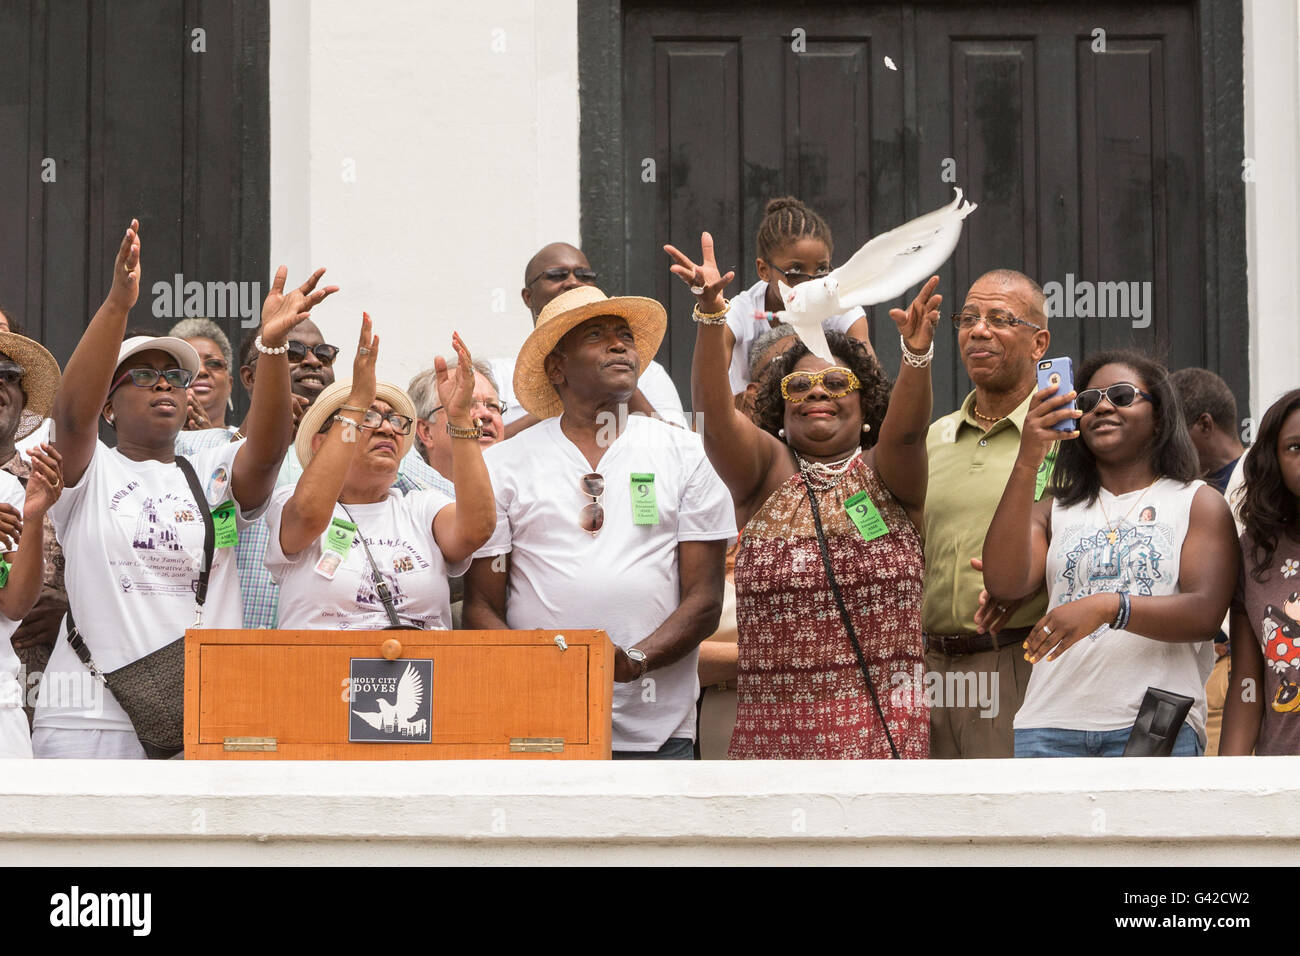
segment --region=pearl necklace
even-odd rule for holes
[[[861,457],[862,451],[860,447],[848,456],[832,463],[810,462],[796,451],[796,456],[802,476],[807,484],[816,490],[826,490],[836,487],[848,473],[856,461]]]

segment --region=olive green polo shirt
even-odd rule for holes
[[[924,511],[924,547],[925,567],[922,621],[924,632],[943,635],[975,632],[974,614],[983,585],[982,575],[971,567],[969,559],[981,557],[985,537],[1018,454],[1023,423],[1028,410],[1030,397],[986,432],[981,429],[973,413],[975,394],[972,390],[958,410],[933,422],[927,436],[929,475]],[[1042,591],[1032,600],[1019,608],[1006,626],[1012,628],[1033,626],[1046,611],[1047,595]],[[1055,457],[1055,447],[1039,472],[1039,495]]]

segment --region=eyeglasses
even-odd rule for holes
[[[592,269],[585,267],[580,267],[571,269],[564,267],[555,267],[546,270],[530,279],[525,285],[530,286],[543,277],[552,282],[562,282],[572,273],[575,279],[587,284],[595,284],[598,274]]]
[[[228,363],[222,358],[208,358],[203,360],[203,367],[210,372],[218,372],[225,371],[228,367]]]
[[[1116,383],[1104,389],[1090,388],[1078,393],[1076,397],[1076,403],[1079,410],[1085,414],[1092,412],[1099,404],[1104,395],[1113,407],[1118,408],[1131,406],[1139,394],[1149,402],[1153,400],[1150,394],[1129,383]]]
[[[817,372],[797,371],[786,375],[781,381],[781,394],[789,403],[798,404],[806,400],[814,388],[819,384],[823,386],[829,397],[837,399],[860,387],[860,381],[851,370],[840,367],[832,367]]]
[[[396,434],[405,436],[410,433],[413,422],[413,418],[390,411],[387,415],[373,408],[367,410],[362,419],[361,427],[372,429],[377,429],[386,421]]]
[[[771,268],[780,273],[787,280],[787,284],[793,286],[809,280],[823,278],[830,275],[831,269],[824,269],[812,274],[792,270],[788,271],[780,268],[769,262],[768,264]]]
[[[1012,328],[1017,325],[1022,325],[1038,331],[1044,330],[1042,326],[1021,319],[1011,314],[997,310],[992,310],[984,316],[971,312],[966,311],[955,313],[951,316],[952,323],[957,330],[972,330],[982,319],[990,329],[996,331],[1004,331]]]
[[[304,343],[290,339],[287,343],[288,356],[291,362],[298,363],[304,361],[309,350],[323,365],[328,366],[332,365],[340,350],[334,346],[322,343],[309,347]]]
[[[110,386],[110,393],[125,382],[129,378],[136,387],[147,388],[155,386],[161,377],[170,386],[177,388],[188,388],[193,379],[193,373],[185,369],[176,368],[161,370],[150,367],[142,367],[128,370]]]
[[[604,479],[602,475],[593,472],[580,477],[580,486],[583,494],[593,499],[581,509],[579,517],[579,527],[595,538],[603,526],[604,514],[601,502],[605,489]]]
[[[0,367],[0,382],[11,385],[20,383],[22,378],[25,373],[25,369],[19,364],[11,362],[4,362]]]
[[[494,413],[498,415],[503,415],[511,406],[503,400],[499,401],[476,397],[472,400],[471,407],[481,405],[490,413]],[[429,417],[444,409],[445,405],[439,405],[430,410]]]

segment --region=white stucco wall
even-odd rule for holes
[[[459,329],[477,358],[516,352],[532,325],[520,298],[524,265],[539,246],[556,239],[578,243],[579,198],[576,0],[389,0],[371,5],[333,0],[272,0],[270,60],[272,264],[287,263],[292,280],[323,264],[342,291],[314,314],[328,341],[343,347],[336,374],[349,378],[361,311],[370,311],[381,339],[380,376],[404,385],[416,371],[431,365],[436,351],[449,356],[451,330]]]
[[[266,762],[0,761],[0,864],[93,865],[273,865],[345,863],[351,867],[455,863],[821,864],[1004,865],[1079,863],[1114,865],[1202,864],[1248,860],[1254,865],[1288,865],[1300,848],[1300,761],[1290,758],[987,760],[983,761],[673,762],[486,761]]]
[[[1245,158],[1253,161],[1254,180],[1246,185],[1246,210],[1252,385],[1252,414],[1257,420],[1281,393],[1300,385],[1300,160],[1300,20],[1300,5],[1294,0],[1244,0]]]

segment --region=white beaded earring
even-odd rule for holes
[[[783,427],[778,430],[778,436],[783,439],[785,438],[785,431]]]
[[[870,423],[864,423],[862,430],[865,434],[871,431],[871,427]]]

